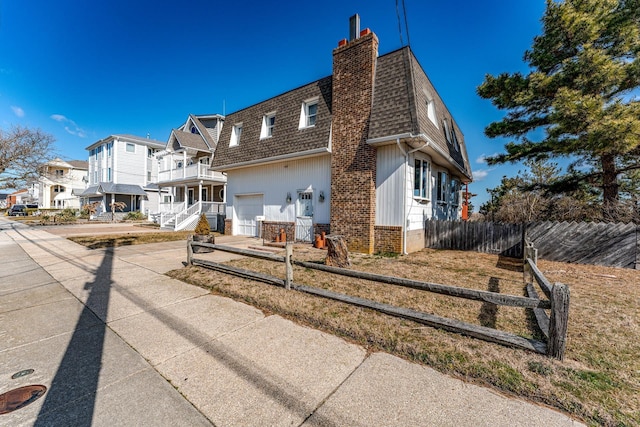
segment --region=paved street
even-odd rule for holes
[[[89,250],[43,228],[29,227],[0,216],[0,394],[29,385],[43,385],[48,389],[40,398],[25,406],[0,416],[0,425],[15,426],[360,426],[582,426],[559,412],[523,401],[507,397],[384,353],[367,354],[364,349],[334,336],[295,324],[276,315],[268,316],[251,306],[211,294],[204,290],[167,277],[162,273],[181,266],[186,257],[186,242],[173,242],[94,250]],[[223,236],[217,242],[244,247],[256,244],[256,240]],[[229,259],[232,255],[217,252],[205,256],[218,260]]]

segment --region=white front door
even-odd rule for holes
[[[309,242],[313,242],[313,193],[310,191],[299,191],[296,204],[296,240],[300,241]]]
[[[235,235],[258,236],[258,230],[256,217],[263,215],[263,195],[246,195],[244,196],[236,196],[234,202],[236,217],[234,223]]]

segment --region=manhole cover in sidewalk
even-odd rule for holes
[[[9,413],[26,406],[32,403],[44,395],[47,389],[44,385],[29,385],[9,391],[0,395],[0,414],[4,414]]]

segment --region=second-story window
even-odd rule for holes
[[[313,98],[303,102],[302,104],[299,125],[299,130],[307,127],[311,127],[315,126],[317,117],[318,109],[318,98]]]
[[[111,157],[112,153],[112,151],[113,143],[111,142],[109,143],[107,143],[106,148],[107,153],[107,157]]]
[[[135,151],[135,144],[131,143],[126,143],[126,152],[134,153]]]
[[[112,170],[109,166],[109,168],[107,168],[107,174],[106,181],[111,182],[112,180]]]
[[[241,137],[243,127],[242,123],[238,123],[233,126],[231,134],[230,142],[229,146],[235,146],[239,145]]]
[[[52,187],[54,188],[53,189],[54,193],[61,193],[65,191],[65,187],[64,186],[56,185]]]
[[[272,137],[275,124],[275,113],[269,113],[264,116],[263,119],[261,134],[260,139]]]
[[[58,177],[62,177],[64,174],[64,170],[60,169],[56,169],[55,172],[55,176]]]

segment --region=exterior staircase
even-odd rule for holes
[[[178,212],[165,212],[160,214],[160,226],[164,229],[170,229],[175,231],[186,230],[194,230],[201,214],[204,213],[209,221],[212,231],[217,231],[218,215],[224,215],[225,207],[224,203],[208,202],[202,202],[198,201],[192,205]]]

